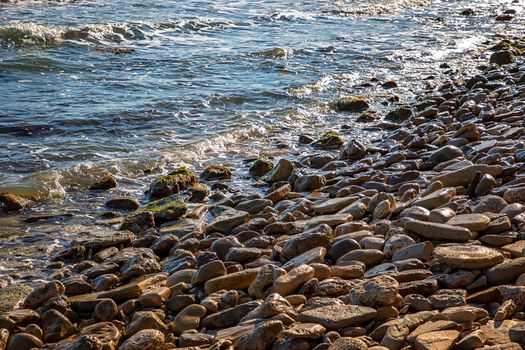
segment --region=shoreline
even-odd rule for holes
[[[525,208],[523,120],[520,102],[525,88],[521,71],[525,41],[518,44],[502,45],[492,55],[503,67],[439,89],[440,96],[429,95],[409,108],[402,107],[390,114],[382,125],[387,130],[384,141],[374,145],[343,139],[337,132],[299,141],[314,143],[321,154],[295,160],[259,161],[253,169],[267,183],[265,196],[226,192],[231,171],[219,166],[198,175],[181,167],[175,174],[158,178],[150,188],[151,204],[126,218],[125,230],[99,236],[61,251],[49,266],[55,280],[35,289],[26,299],[29,289],[6,287],[0,293],[15,304],[23,300],[23,309],[2,314],[0,342],[36,347],[60,341],[59,349],[109,348],[130,349],[208,348],[219,349],[338,349],[348,347],[379,350],[413,346],[417,349],[460,346],[474,348],[507,344],[509,350],[524,345],[525,260],[522,249]],[[338,101],[338,109],[354,112],[367,109],[362,99],[346,99]],[[136,201],[124,198],[111,204],[115,208],[139,209]],[[109,178],[98,189],[115,186]],[[212,205],[206,212],[201,203]],[[184,203],[176,199],[183,192]],[[117,224],[120,218],[107,218]]]

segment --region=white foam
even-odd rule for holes
[[[101,45],[116,43],[122,45],[131,40],[140,40],[144,39],[151,40],[156,36],[160,36],[165,32],[176,30],[182,31],[185,30],[198,31],[229,28],[234,27],[234,23],[212,18],[199,18],[190,20],[182,20],[171,22],[140,22],[136,23],[132,22],[89,24],[80,25],[71,27],[43,25],[31,22],[16,21],[0,26],[0,41],[6,41],[9,43],[17,45],[38,45],[59,44],[65,41],[75,42],[80,44],[93,43]]]
[[[433,0],[372,0],[364,2],[354,3],[349,6],[342,7],[338,12],[341,14],[353,16],[374,15],[388,14],[405,9],[415,8],[425,6],[430,4]]]

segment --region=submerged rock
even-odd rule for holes
[[[232,176],[232,172],[229,167],[228,167],[224,165],[210,165],[203,171],[201,175],[201,179],[208,181],[230,179]]]
[[[358,97],[342,97],[336,102],[337,108],[338,110],[343,111],[358,112],[363,111],[368,109],[369,107],[368,103],[362,98]]]
[[[89,190],[103,191],[118,187],[118,183],[117,180],[114,175],[110,174],[109,174],[96,181],[95,183],[90,186]]]
[[[314,146],[321,149],[336,149],[340,147],[344,144],[344,141],[339,133],[335,131],[328,131],[318,140],[313,143],[313,147]]]

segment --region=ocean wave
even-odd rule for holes
[[[295,21],[302,20],[307,21],[314,20],[315,16],[311,13],[302,11],[294,10],[290,10],[286,11],[278,11],[263,15],[259,15],[254,18],[258,20],[281,21]]]
[[[402,10],[426,6],[430,4],[433,0],[374,0],[365,2],[353,3],[350,5],[346,4],[338,5],[341,2],[336,2],[335,5],[339,8],[325,11],[336,15],[349,16],[369,16],[387,14]]]
[[[90,161],[80,162],[70,167],[56,170],[42,171],[36,174],[23,177],[4,176],[0,177],[0,193],[7,192],[39,200],[60,200],[66,196],[69,191],[87,190],[101,175],[110,173],[120,178],[141,182],[147,185],[149,172],[153,174],[161,172],[171,164],[190,164],[196,166],[203,164],[211,159],[234,155],[241,157],[257,155],[254,148],[241,146],[261,139],[269,132],[269,127],[251,126],[217,134],[208,138],[195,141],[184,145],[164,148],[154,154],[138,151],[131,157],[105,160],[101,161]]]
[[[63,36],[65,32],[65,29],[57,27],[39,25],[34,23],[29,23],[19,22],[6,25],[0,26],[0,41],[4,41],[15,44],[45,44],[57,42],[63,40]]]
[[[11,4],[25,3],[40,2],[47,2],[62,3],[66,3],[75,2],[79,0],[0,0],[0,3]]]
[[[89,43],[101,45],[116,43],[121,44],[138,40],[151,39],[157,35],[161,35],[165,32],[172,31],[177,31],[181,32],[188,31],[195,32],[211,30],[219,30],[234,27],[234,23],[216,19],[206,18],[200,19],[182,20],[171,22],[116,23],[96,24],[89,24],[70,27],[42,25],[34,22],[13,22],[0,26],[0,43],[3,42],[13,45],[48,45],[59,44],[63,42],[72,42]]]

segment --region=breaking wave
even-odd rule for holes
[[[90,24],[71,27],[51,26],[43,25],[31,22],[14,22],[0,26],[0,44],[2,42],[13,45],[53,45],[59,44],[65,41],[74,42],[99,44],[114,43],[125,43],[129,41],[151,39],[158,35],[162,35],[163,32],[176,30],[183,32],[187,31],[194,32],[212,30],[220,30],[232,27],[235,25],[229,22],[206,18],[201,19],[183,20],[172,22],[162,22],[154,23],[150,22],[138,23],[122,23]]]
[[[337,9],[326,11],[335,15],[352,16],[369,16],[387,14],[402,10],[426,6],[430,4],[433,0],[371,0],[373,1],[360,2],[356,4],[352,2],[350,5],[346,4],[339,6]]]

